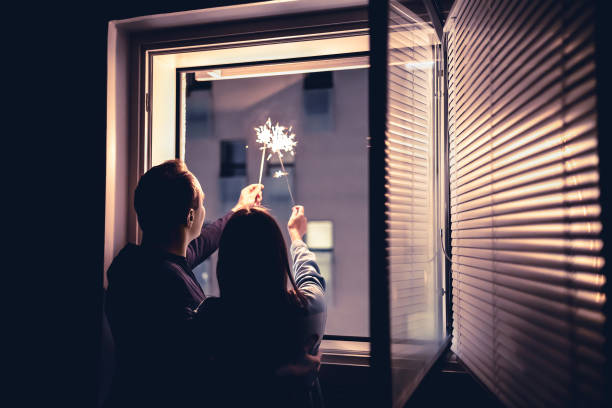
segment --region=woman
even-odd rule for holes
[[[220,240],[217,269],[220,297],[207,299],[202,310],[211,325],[211,346],[216,368],[212,388],[220,406],[309,406],[316,370],[310,370],[310,375],[298,375],[300,362],[317,352],[323,334],[326,316],[324,296],[325,282],[320,273],[313,254],[301,239],[305,233],[307,220],[302,206],[294,206],[287,227],[292,242],[293,272],[289,263],[285,242],[277,222],[262,207],[238,211],[228,220]]]

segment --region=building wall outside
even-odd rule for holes
[[[369,336],[368,259],[368,175],[367,148],[368,124],[367,69],[333,71],[333,87],[329,89],[304,90],[304,74],[213,81],[212,90],[192,90],[187,97],[185,161],[190,169],[198,178],[204,190],[207,221],[220,217],[234,205],[243,186],[258,181],[261,152],[255,141],[254,127],[263,124],[268,117],[284,126],[292,126],[297,140],[293,167],[288,166],[289,178],[296,204],[304,205],[308,220],[328,220],[333,222],[334,246],[332,253],[319,253],[320,266],[328,281],[328,317],[326,333],[336,335]],[[268,176],[264,167],[264,205],[269,208],[282,227],[289,243],[285,227],[292,205],[285,179]],[[244,141],[247,165],[246,175],[220,178],[220,147],[222,139]],[[194,271],[207,294],[218,295],[215,278],[216,253],[211,259]],[[329,109],[320,109],[328,101]]]

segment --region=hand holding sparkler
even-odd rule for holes
[[[262,184],[251,184],[241,190],[241,193],[238,201],[236,205],[232,208],[232,212],[235,212],[241,209],[249,209],[253,207],[261,204],[262,196],[262,191],[264,187]]]
[[[307,219],[304,213],[304,207],[300,205],[295,205],[292,209],[292,213],[287,225],[288,231],[292,242],[297,240],[301,240],[306,232],[307,228]]]

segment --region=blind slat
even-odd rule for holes
[[[563,161],[555,161],[556,157],[551,157],[551,164],[542,166],[535,169],[525,171],[516,175],[512,175],[498,180],[493,180],[493,175],[468,183],[469,186],[451,197],[451,205],[456,205],[483,197],[489,194],[505,191],[525,185],[529,185],[558,176],[566,175],[566,179],[572,176],[578,171],[584,170],[590,168],[596,168],[599,163],[597,154],[592,152]],[[499,177],[497,172],[494,174]]]
[[[542,334],[548,332],[567,338],[573,346],[579,345],[584,345],[603,355],[603,349],[604,339],[601,333],[592,328],[573,324],[571,319],[563,319],[540,310],[532,308],[522,304],[517,300],[500,297],[494,299],[491,293],[484,290],[453,279],[453,299],[457,298],[466,300],[473,304],[484,304],[483,310],[491,309],[490,316],[495,316],[503,312],[528,321],[540,328],[532,333],[535,337]],[[493,319],[492,324],[496,324]]]
[[[452,247],[452,254],[454,255],[485,259],[493,259],[504,262],[535,265],[538,266],[558,268],[567,268],[574,270],[593,272],[600,270],[604,262],[603,258],[595,256],[585,255],[573,255],[561,253],[547,252],[526,252],[506,250],[500,250],[458,247]]]
[[[479,279],[485,280],[491,283],[522,291],[545,298],[559,301],[569,303],[578,307],[582,307],[598,311],[601,311],[604,302],[602,298],[592,291],[577,289],[560,285],[552,285],[546,282],[536,281],[504,274],[496,271],[491,271],[455,263],[454,267],[456,271],[462,274]]]

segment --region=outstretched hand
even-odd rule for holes
[[[307,219],[304,213],[304,206],[297,205],[292,208],[292,213],[287,225],[288,230],[290,237],[292,241],[301,240],[307,229]]]
[[[263,184],[252,184],[247,186],[241,190],[240,198],[237,203],[232,209],[233,212],[243,209],[249,209],[253,207],[261,204],[262,196]]]

